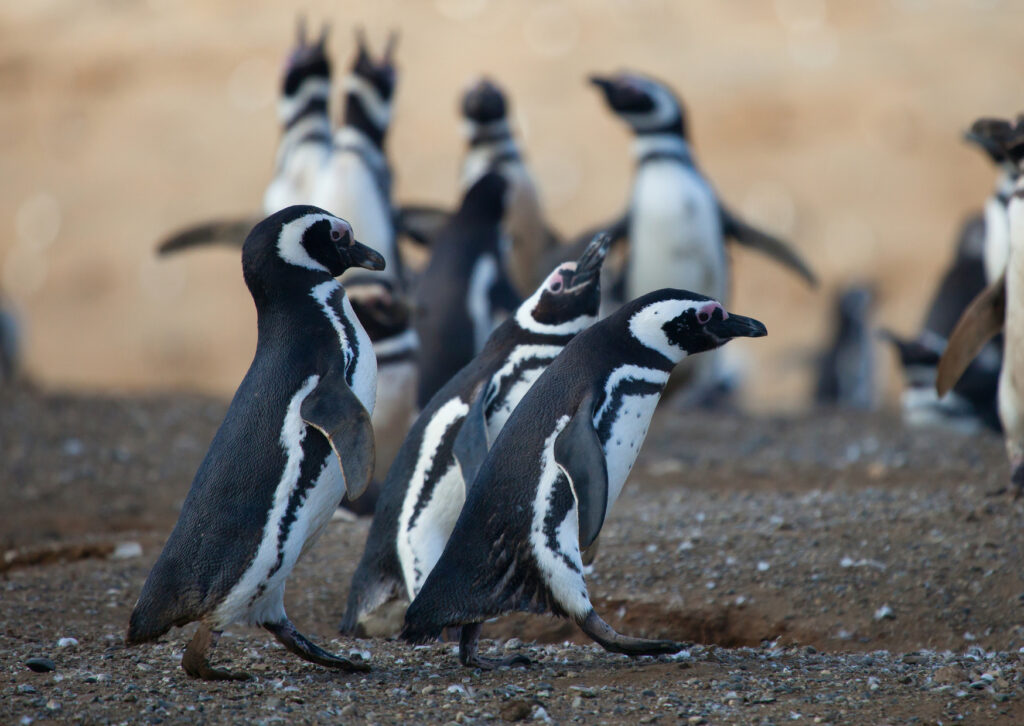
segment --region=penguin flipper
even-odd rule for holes
[[[723,234],[740,244],[759,251],[774,259],[781,264],[789,268],[805,279],[810,286],[817,287],[818,281],[816,275],[792,247],[786,242],[751,226],[720,204],[719,208],[722,224]]]
[[[439,232],[447,225],[452,216],[449,211],[426,205],[404,205],[397,208],[395,212],[395,229],[397,234],[404,235],[422,246],[429,247],[437,237]]]
[[[1003,275],[982,291],[970,304],[963,313],[950,336],[947,346],[939,362],[936,384],[936,391],[940,397],[945,395],[956,383],[972,361],[990,339],[1002,331],[1005,319],[1006,299],[1006,278],[1004,270]]]
[[[475,480],[481,464],[486,457],[488,448],[484,400],[485,384],[479,384],[473,402],[457,434],[453,444],[453,452],[461,468],[464,483],[467,491]]]
[[[598,536],[605,518],[608,496],[608,479],[605,455],[593,423],[594,396],[591,392],[580,404],[574,416],[557,437],[554,444],[554,456],[556,462],[569,479],[577,500],[579,525],[579,541],[581,549],[589,547]]]
[[[303,401],[300,408],[300,413],[304,422],[318,430],[326,437],[339,461],[349,499],[356,499],[363,493],[371,480],[375,461],[375,447],[370,416],[359,400],[345,382],[344,376],[336,368],[323,377],[315,388]],[[345,456],[339,450],[339,444],[345,448]]]
[[[241,248],[250,230],[261,221],[262,216],[249,216],[238,219],[216,220],[195,225],[178,231],[161,241],[157,248],[157,254],[162,256],[175,253],[188,248],[201,246],[218,244]]]

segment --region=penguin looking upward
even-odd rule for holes
[[[623,219],[611,226],[622,231],[630,239],[629,258],[625,282],[625,299],[631,299],[661,287],[684,287],[725,300],[729,291],[729,276],[724,241],[727,237],[764,252],[795,271],[812,284],[816,282],[813,273],[787,244],[746,224],[722,204],[711,186],[696,166],[689,142],[685,111],[680,101],[664,84],[636,74],[622,73],[610,77],[592,76],[589,80],[601,90],[610,109],[631,128],[635,136],[633,148],[636,168],[630,205]]]
[[[1002,275],[982,291],[965,310],[952,333],[938,366],[935,389],[941,398],[949,391],[990,339],[1003,332],[1003,356],[998,387],[998,410],[1011,471],[1010,481],[1016,497],[1024,491],[1024,385],[1019,374],[1024,372],[1024,182],[1019,175],[1009,203],[1009,251]],[[1007,159],[1019,168],[1024,164],[1024,117],[1020,117],[1008,132],[1002,125],[994,125],[980,131],[988,143],[1001,150]]]
[[[304,21],[300,20],[296,45],[287,61],[278,108],[279,119],[282,126],[282,136],[278,146],[274,177],[264,193],[263,213],[271,214],[290,205],[309,204],[313,195],[321,168],[326,162],[331,150],[331,131],[329,113],[329,98],[331,79],[331,64],[325,49],[330,26],[324,25],[317,41],[311,44],[307,42]]]
[[[610,238],[599,234],[577,262],[564,263],[554,270],[536,291],[490,337],[482,352],[442,387],[429,401],[407,436],[384,485],[364,551],[350,588],[347,607],[340,629],[345,634],[367,633],[368,616],[388,601],[406,596],[413,599],[439,557],[486,451],[522,397],[569,340],[596,320],[600,302],[600,272]]]
[[[313,663],[348,670],[367,670],[367,664],[332,655],[307,640],[289,621],[282,603],[286,579],[301,554],[317,540],[344,494],[356,499],[366,487],[373,469],[374,449],[370,417],[374,405],[376,366],[370,343],[336,277],[354,265],[380,271],[385,263],[379,254],[355,240],[349,223],[313,206],[291,206],[270,216],[251,230],[242,251],[242,272],[257,309],[258,340],[254,358],[196,474],[174,529],[147,579],[130,618],[127,643],[134,644],[157,639],[172,627],[199,620],[199,628],[183,655],[182,666],[190,676],[206,679],[242,679],[248,676],[211,667],[206,654],[222,629],[233,623],[259,625],[271,632],[288,650]]]
[[[379,62],[370,55],[363,32],[357,32],[357,55],[350,72],[343,80],[344,95],[342,124],[335,133],[329,157],[320,169],[311,203],[343,216],[353,224],[366,244],[381,251],[385,259],[389,275],[402,283],[403,271],[397,248],[391,197],[391,171],[384,149],[391,118],[392,102],[396,81],[394,54],[397,36],[392,32]]]
[[[674,366],[686,356],[717,348],[735,337],[765,336],[765,326],[754,320],[725,312],[720,303],[703,295],[678,290],[659,290],[638,298],[576,336],[527,392],[499,434],[477,474],[444,552],[406,613],[402,638],[414,643],[431,642],[447,627],[462,626],[458,656],[464,665],[484,668],[524,661],[522,655],[505,661],[487,660],[476,653],[482,621],[514,611],[549,612],[573,619],[589,636],[610,651],[636,655],[668,654],[680,650],[680,643],[626,637],[615,632],[593,609],[583,576],[581,549],[590,545],[597,536],[636,459],[663,388]]]
[[[507,184],[502,176],[489,171],[466,191],[459,209],[440,232],[434,244],[430,261],[420,277],[414,294],[416,315],[414,321],[421,349],[417,403],[421,411],[441,387],[479,352],[495,326],[517,309],[520,299],[506,274],[502,246],[501,224],[506,202]]]

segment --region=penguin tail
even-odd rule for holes
[[[216,220],[195,225],[178,231],[161,241],[157,248],[158,255],[162,256],[172,254],[189,248],[213,245],[223,245],[241,248],[250,230],[261,220],[257,217],[245,217],[240,219]]]
[[[399,637],[411,644],[425,644],[435,642],[440,638],[445,627],[454,623],[439,622],[437,611],[426,606],[423,598],[417,596],[410,605],[406,612],[404,625]]]
[[[144,605],[140,599],[130,617],[128,630],[125,639],[127,646],[135,645],[156,640],[170,630],[171,624],[162,617],[151,608]]]
[[[410,624],[407,620],[400,634],[400,638],[410,644],[416,645],[436,642],[440,637],[443,631],[443,627],[431,625],[427,626],[415,625]]]

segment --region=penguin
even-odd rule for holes
[[[310,204],[323,166],[327,163],[333,147],[329,109],[332,65],[326,50],[329,28],[325,23],[317,40],[311,43],[307,37],[305,21],[300,18],[294,47],[286,59],[277,110],[282,132],[275,156],[274,175],[263,193],[262,214],[248,214],[235,218],[217,219],[188,226],[173,233],[158,243],[158,255],[169,255],[189,248],[214,244],[241,247],[250,229],[265,216],[292,205]]]
[[[461,97],[460,112],[468,147],[461,167],[460,188],[463,193],[485,173],[494,172],[503,175],[509,187],[508,201],[503,220],[503,231],[510,243],[507,258],[508,273],[513,284],[520,293],[526,295],[536,288],[553,266],[566,259],[561,255],[549,265],[544,264],[561,245],[558,233],[552,229],[546,220],[536,183],[513,132],[510,118],[508,98],[503,89],[490,79],[481,78],[470,86]],[[449,213],[438,208],[422,205],[405,205],[398,210],[402,231],[421,244],[429,245],[449,218]],[[594,230],[575,251],[580,254],[598,230]]]
[[[1024,182],[1018,177],[1008,208],[1009,232],[1009,251],[1002,275],[977,295],[964,312],[953,331],[939,363],[936,379],[936,393],[941,397],[950,391],[972,361],[991,338],[1003,332],[1003,357],[998,384],[997,405],[1011,471],[1010,480],[1015,496],[1019,497],[1024,490],[1024,390],[1017,374],[1024,370]],[[980,131],[988,143],[1001,149],[1007,159],[1019,168],[1024,164],[1024,116],[1007,130],[1001,126],[990,127]]]
[[[449,380],[429,401],[406,438],[385,482],[366,544],[349,591],[347,608],[339,630],[346,634],[368,634],[369,615],[391,600],[415,597],[443,549],[488,446],[494,440],[525,393],[570,339],[596,321],[600,303],[600,270],[611,238],[598,234],[578,261],[560,264],[514,314],[493,332],[481,353]]]
[[[9,305],[7,300],[0,293],[0,386],[17,380],[21,366],[21,327],[13,306]]]
[[[263,210],[265,214],[271,214],[288,206],[310,203],[319,180],[319,175],[331,152],[332,143],[329,110],[329,98],[331,82],[331,64],[325,50],[330,27],[325,24],[316,42],[308,44],[305,35],[305,23],[300,19],[296,45],[287,62],[278,107],[278,116],[283,130],[276,154],[275,175],[264,193]]]
[[[357,55],[350,72],[343,80],[344,103],[342,123],[334,135],[329,157],[320,168],[313,193],[309,201],[313,204],[342,215],[351,222],[368,245],[381,251],[385,259],[389,276],[403,281],[403,270],[397,246],[391,195],[391,169],[385,153],[385,144],[391,118],[393,96],[396,84],[396,72],[393,58],[398,35],[392,33],[379,62],[370,55],[364,35],[360,30],[357,34]]]
[[[1009,252],[1009,230],[1008,205],[1020,173],[1018,167],[1007,157],[1002,144],[1012,132],[1013,126],[1004,119],[982,118],[975,121],[963,137],[984,151],[999,171],[995,188],[985,203],[982,213],[970,221],[982,236],[984,274],[988,285],[998,279],[1004,270]]]
[[[375,406],[371,417],[376,445],[376,460],[374,478],[366,493],[356,501],[344,503],[346,507],[358,515],[369,515],[373,513],[380,485],[415,417],[419,343],[412,325],[410,300],[394,279],[381,274],[365,274],[343,278],[346,291],[356,317],[369,335],[378,366],[378,381]]]
[[[547,612],[573,619],[585,633],[609,651],[637,655],[669,654],[682,649],[680,643],[627,637],[615,632],[593,609],[584,579],[581,551],[595,540],[635,461],[664,386],[674,366],[687,356],[718,348],[733,338],[766,336],[765,326],[754,319],[727,313],[719,302],[697,293],[666,288],[643,295],[576,336],[534,384],[511,415],[481,465],[444,551],[406,612],[402,638],[414,644],[432,641],[448,626],[461,626],[459,657],[461,664],[484,669],[524,662],[522,655],[501,662],[480,657],[477,646],[482,621],[514,611]]]
[[[305,638],[288,619],[282,602],[286,579],[301,554],[317,540],[344,494],[356,499],[365,488],[373,468],[374,448],[370,416],[374,406],[376,365],[367,334],[359,324],[337,276],[353,265],[379,271],[385,264],[379,253],[357,242],[347,222],[313,206],[292,206],[273,214],[252,228],[242,249],[242,270],[257,310],[258,339],[255,355],[197,472],[172,533],[144,585],[132,613],[126,639],[129,645],[155,640],[172,628],[198,620],[199,627],[182,657],[182,668],[192,677],[215,680],[248,678],[243,674],[212,667],[206,656],[222,630],[232,623],[259,625],[271,632],[289,651],[312,663],[347,670],[368,670],[367,663],[331,655]]]
[[[874,337],[872,333],[872,310],[874,306],[874,293],[870,287],[863,285],[853,285],[838,293],[835,307],[834,336],[819,362],[814,398],[818,405],[860,410],[872,410],[876,403],[875,364]]]
[[[723,300],[729,294],[729,275],[724,243],[726,237],[764,252],[802,276],[809,284],[816,285],[816,277],[798,255],[784,242],[746,224],[723,204],[696,164],[689,141],[685,109],[673,92],[663,83],[631,72],[608,76],[591,76],[590,82],[599,88],[612,111],[631,128],[635,137],[633,149],[636,167],[631,200],[626,214],[612,226],[628,236],[630,247],[624,292],[627,300],[664,286],[685,286]]]
[[[438,390],[479,352],[493,329],[506,317],[515,311],[521,300],[508,277],[503,263],[501,226],[508,184],[501,175],[490,172],[480,178],[465,194],[459,209],[440,232],[434,244],[430,261],[421,276],[414,292],[414,324],[420,343],[420,362],[417,404],[421,411]]]

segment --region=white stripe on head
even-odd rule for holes
[[[691,151],[688,142],[677,134],[673,133],[656,133],[636,136],[632,144],[634,158],[638,160],[649,155],[659,153],[672,154],[684,157],[691,157]]]
[[[306,231],[310,226],[325,220],[335,220],[336,218],[326,214],[318,213],[310,213],[296,219],[284,225],[278,237],[277,249],[278,255],[282,260],[290,264],[309,269],[330,273],[326,267],[312,258],[305,248],[302,241]]]
[[[676,364],[688,355],[686,351],[671,342],[663,328],[666,323],[684,314],[687,310],[696,309],[716,302],[712,300],[692,300],[668,299],[646,305],[631,316],[628,325],[631,335],[643,345],[660,353]]]
[[[537,321],[532,315],[545,290],[552,294],[556,294],[551,287],[553,283],[558,283],[560,291],[564,284],[563,273],[575,271],[577,263],[573,261],[559,265],[529,297],[516,310],[515,317],[517,324],[525,330],[540,334],[559,335],[576,334],[587,328],[596,320],[596,316],[582,315],[571,320],[556,324],[547,324]]]
[[[291,96],[281,96],[278,102],[278,113],[281,123],[288,123],[310,100],[317,99],[329,100],[330,90],[330,80],[319,76],[307,78]]]
[[[383,98],[377,88],[370,82],[358,74],[350,73],[343,79],[343,86],[345,91],[354,95],[361,101],[363,107],[372,123],[380,130],[385,130],[389,125],[391,113],[391,102]]]
[[[471,140],[479,135],[484,136],[489,139],[503,139],[511,136],[511,128],[507,119],[503,118],[498,120],[487,123],[480,123],[464,117],[462,126],[463,134],[467,140]]]
[[[619,114],[633,129],[639,132],[648,131],[664,127],[674,122],[681,117],[681,110],[677,102],[670,92],[659,84],[644,80],[644,91],[652,98],[654,105],[652,109],[644,112],[626,112]]]

